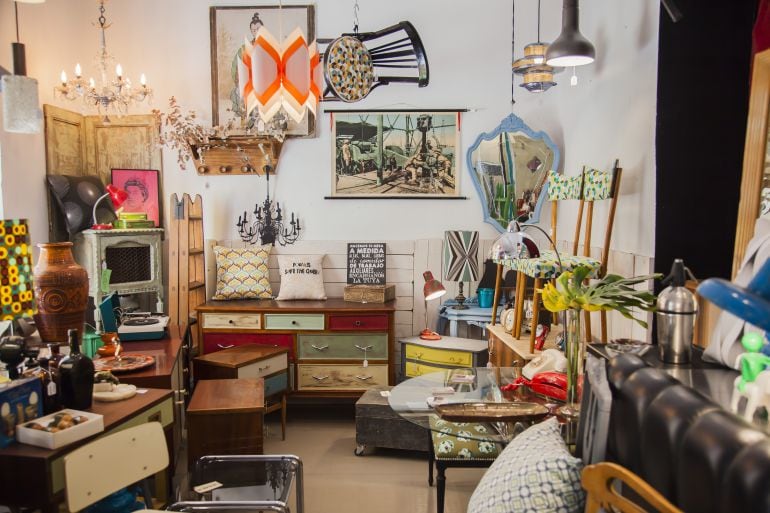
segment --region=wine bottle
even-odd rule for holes
[[[95,370],[92,360],[81,353],[78,338],[78,331],[71,328],[68,332],[68,339],[70,347],[70,354],[61,360],[59,367],[61,391],[61,401],[63,406],[75,409],[82,410],[91,408]]]

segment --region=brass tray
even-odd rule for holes
[[[475,402],[473,403],[455,403],[435,406],[435,412],[443,419],[455,422],[472,422],[487,421],[491,422],[498,421],[504,422],[527,421],[534,421],[541,420],[549,414],[549,410],[543,405],[530,402],[510,402],[506,403],[488,402]]]
[[[152,356],[141,354],[132,354],[126,353],[117,358],[116,357],[98,358],[93,360],[94,366],[96,371],[109,371],[114,373],[123,372],[129,372],[145,368],[154,365],[156,359]]]

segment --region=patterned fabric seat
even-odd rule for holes
[[[437,472],[436,488],[437,492],[437,513],[443,513],[446,482],[445,472],[448,467],[460,467],[483,468],[490,467],[501,451],[501,447],[490,438],[485,440],[485,433],[493,433],[494,429],[489,423],[456,423],[443,420],[434,414],[430,416],[430,432],[431,440],[429,456],[429,485],[433,486],[433,470],[435,465]]]
[[[558,260],[553,251],[545,251],[538,258],[522,259],[507,259],[502,261],[503,265],[515,271],[520,271],[531,278],[554,279],[563,271],[571,271],[580,265],[592,268],[591,278],[596,277],[601,267],[601,261],[590,257],[575,255],[560,255],[562,267],[560,271]]]
[[[436,459],[483,459],[494,460],[499,453],[498,445],[490,439],[482,440],[484,433],[494,433],[494,428],[486,423],[456,423],[443,420],[434,415],[430,417],[431,434],[434,453]]]

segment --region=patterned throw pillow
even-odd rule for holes
[[[582,461],[571,456],[561,436],[558,421],[553,418],[529,428],[516,437],[502,452],[487,471],[474,491],[467,509],[468,513],[577,513],[584,511],[585,493],[581,486]]]
[[[233,248],[218,246],[214,246],[217,270],[217,280],[216,291],[213,297],[214,300],[253,299],[272,299],[272,292],[268,277],[268,257],[271,246],[267,245],[262,247]]]
[[[324,287],[322,262],[325,255],[309,255],[305,256],[293,255],[278,255],[281,283],[277,300],[323,300],[327,299]]]

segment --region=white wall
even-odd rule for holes
[[[581,30],[597,47],[597,62],[578,69],[579,86],[570,87],[568,70],[557,76],[558,86],[543,95],[530,94],[516,84],[514,112],[534,129],[546,131],[562,151],[562,164],[567,173],[575,173],[584,163],[607,169],[617,157],[625,169],[613,243],[614,249],[647,256],[654,255],[654,148],[658,23],[658,0],[584,0],[581,4]],[[430,86],[421,89],[411,85],[392,85],[378,89],[353,108],[470,108],[463,117],[461,141],[463,169],[466,151],[480,132],[493,129],[511,110],[511,0],[420,0],[360,1],[360,30],[376,30],[402,20],[412,21],[423,39],[430,64]],[[480,202],[466,169],[459,184],[466,201],[393,200],[377,201],[354,200],[332,201],[322,199],[330,190],[330,158],[329,115],[320,115],[318,137],[285,143],[275,181],[277,199],[305,219],[305,240],[402,240],[440,237],[445,229],[479,229],[483,238],[494,238],[496,231],[484,222]],[[210,123],[209,5],[254,5],[254,0],[111,0],[107,5],[107,16],[114,26],[108,30],[108,47],[135,81],[143,71],[155,91],[154,107],[163,109],[171,94]],[[80,103],[53,100],[53,88],[63,67],[70,73],[77,61],[92,74],[99,33],[91,24],[98,15],[95,0],[49,0],[41,5],[19,4],[22,43],[27,45],[28,74],[40,80],[40,101],[78,110]],[[178,191],[203,194],[207,238],[235,238],[234,222],[238,214],[265,196],[265,179],[254,176],[198,177],[193,169],[179,170],[174,153],[164,149],[164,187],[167,194]],[[44,137],[1,134],[4,216],[31,217],[33,239],[41,242],[47,237],[44,185]],[[331,38],[352,28],[352,1],[317,0],[317,37]],[[520,56],[524,45],[536,39],[536,0],[516,0],[516,57]],[[0,64],[10,69],[13,1],[0,0]],[[560,30],[560,1],[543,1],[542,39],[553,40]],[[562,235],[574,221],[562,214]]]

